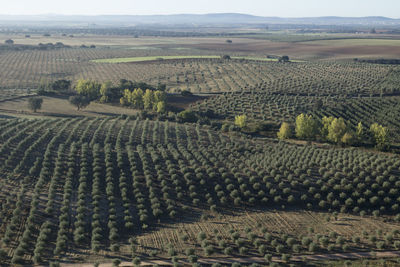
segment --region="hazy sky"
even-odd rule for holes
[[[2,0],[0,14],[46,14],[50,13],[59,14],[77,14],[82,15],[115,14],[143,15],[150,14],[211,13],[232,12],[253,14],[263,16],[298,17],[323,16],[385,16],[395,18],[400,18],[400,0],[291,0],[194,0],[95,0]]]

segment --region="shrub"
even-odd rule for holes
[[[247,116],[245,115],[237,115],[239,116],[235,116],[235,125],[241,128],[245,127],[247,123]]]
[[[118,259],[114,259],[112,263],[114,267],[118,267],[121,263],[122,262]]]
[[[288,262],[290,261],[290,255],[288,254],[282,254],[281,259],[283,260],[281,261]]]
[[[139,257],[135,257],[132,262],[134,266],[140,266],[141,260]]]
[[[272,255],[270,254],[266,254],[265,253],[264,258],[267,262],[271,262],[272,260]]]
[[[194,263],[197,262],[198,258],[196,255],[189,255],[189,257],[188,258],[190,263]]]
[[[197,236],[197,240],[200,242],[201,242],[206,239],[207,236],[206,235],[204,232],[199,232]]]
[[[204,250],[206,256],[208,256],[212,255],[215,251],[213,246],[211,245],[209,245],[205,247]]]
[[[248,249],[245,247],[240,247],[239,249],[239,253],[242,255],[246,255],[248,253]]]
[[[227,255],[232,255],[233,253],[233,249],[230,247],[226,247],[224,250],[224,254]]]

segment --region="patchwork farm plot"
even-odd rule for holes
[[[156,85],[161,83],[166,85],[169,92],[177,92],[184,90],[189,90],[195,93],[224,92],[240,91],[255,87],[261,88],[265,91],[298,94],[378,94],[382,93],[389,94],[397,90],[396,85],[398,81],[398,68],[390,66],[356,63],[313,63],[309,62],[284,64],[276,62],[267,62],[239,59],[226,60],[214,59],[186,59],[136,63],[118,63],[114,64],[96,63],[91,60],[109,60],[109,58],[125,58],[131,56],[141,57],[150,55],[155,58],[167,55],[169,50],[92,49],[91,49],[63,49],[51,51],[13,51],[0,54],[0,88],[36,88],[44,81],[52,81],[60,79],[69,79],[75,81],[81,78],[116,82],[123,78],[131,80],[141,81]],[[190,55],[190,51],[182,50],[178,56],[184,57]]]

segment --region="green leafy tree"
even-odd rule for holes
[[[196,122],[198,118],[197,117],[195,112],[191,110],[185,110],[177,114],[177,117],[180,122]]]
[[[136,89],[132,92],[130,101],[134,107],[139,109],[143,109],[144,105],[144,101],[143,96],[144,98],[144,93],[142,89],[138,88]]]
[[[94,81],[79,79],[75,87],[76,92],[80,95],[85,96],[91,100],[93,100],[97,99],[100,93],[101,84],[98,83]]]
[[[43,98],[37,97],[33,97],[35,98],[29,98],[28,101],[28,105],[29,109],[33,111],[34,112],[35,112],[40,109],[41,109],[43,101]]]
[[[387,128],[380,125],[376,123],[375,123],[371,125],[370,130],[372,134],[376,148],[380,150],[385,150],[388,148],[389,144],[389,139],[388,141],[389,136],[388,135],[389,133]]]
[[[157,103],[162,101],[166,101],[166,96],[165,92],[157,90],[157,91],[154,92],[154,101]]]
[[[321,136],[326,139],[328,138],[329,128],[332,122],[335,118],[330,116],[331,117],[324,116],[322,119],[322,125],[321,132]]]
[[[100,102],[102,103],[106,103],[110,101],[110,96],[112,95],[112,91],[111,90],[112,86],[113,86],[111,81],[107,81],[103,83],[102,82],[100,89],[100,96],[101,94]]]
[[[90,101],[88,97],[80,95],[75,95],[77,96],[72,96],[69,98],[69,102],[73,105],[77,107],[77,110],[83,109],[84,108],[90,104]]]
[[[157,104],[157,113],[165,113],[166,109],[166,105],[165,101],[159,101]]]
[[[335,143],[339,143],[342,141],[342,137],[343,137],[347,130],[347,127],[345,122],[343,118],[334,118],[331,122],[328,128],[328,134],[327,139]]]
[[[350,145],[354,144],[354,137],[350,132],[346,132],[342,137],[341,139],[341,143],[345,144],[346,145]]]
[[[283,122],[277,135],[280,140],[288,139],[292,137],[292,131],[291,127],[288,122]]]
[[[241,128],[245,127],[247,123],[247,116],[245,115],[237,115],[239,116],[235,116],[235,125]]]
[[[318,131],[317,122],[312,116],[313,115],[304,115],[303,113],[296,117],[296,129],[295,127],[296,137],[297,137],[301,139],[307,139],[309,140],[315,138],[316,135]]]
[[[148,88],[145,92],[145,94],[143,96],[144,109],[153,109],[153,107],[155,100],[153,91],[149,89]]]
[[[61,92],[64,91],[64,92],[69,90],[71,85],[71,81],[70,80],[60,79],[62,80],[58,80],[52,83],[51,84],[51,88],[52,90]]]
[[[367,141],[365,140],[366,138],[366,134],[363,124],[360,122],[359,122],[356,128],[355,134],[355,138],[358,143],[361,143]]]

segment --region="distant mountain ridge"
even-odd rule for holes
[[[272,17],[266,17],[237,13],[214,13],[210,14],[185,14],[163,15],[96,15],[92,16],[78,15],[57,15],[53,14],[37,15],[0,15],[0,22],[64,22],[110,24],[139,25],[142,24],[165,24],[169,25],[186,24],[196,24],[200,25],[215,24],[259,24],[263,23],[268,24],[304,24],[327,25],[400,25],[400,19],[389,18],[380,16],[362,17],[339,17],[335,16],[319,17],[290,18]]]

